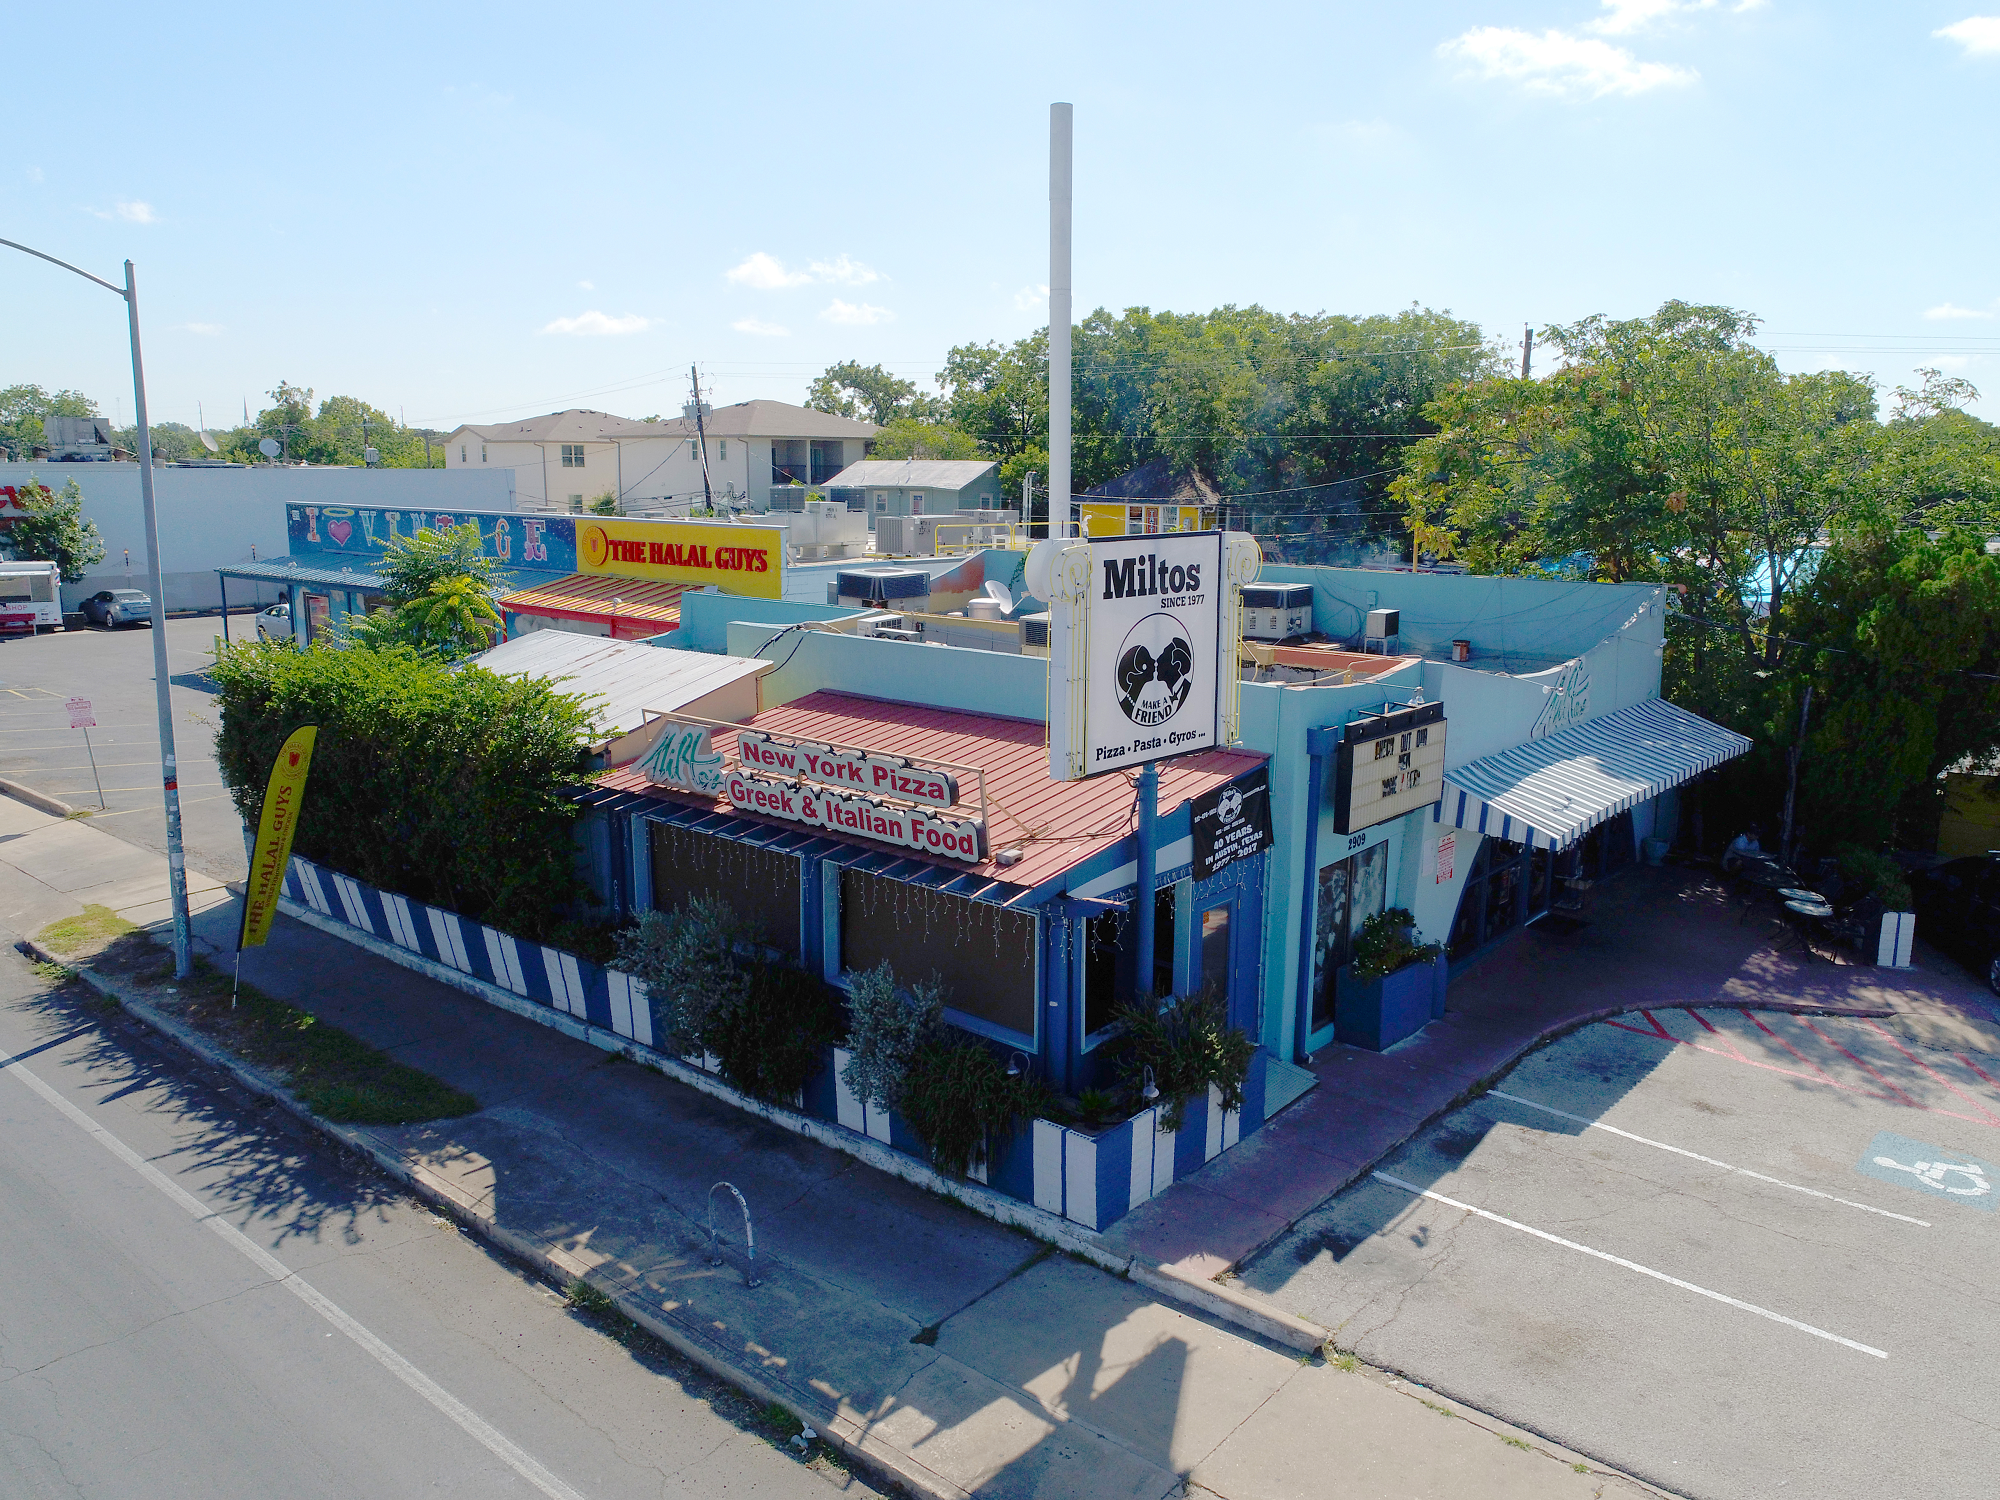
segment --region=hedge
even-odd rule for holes
[[[295,852],[373,884],[539,941],[549,938],[586,891],[577,871],[574,789],[591,778],[580,752],[593,716],[583,702],[541,679],[503,677],[476,667],[451,667],[407,649],[336,648],[261,641],[219,646],[210,676],[219,684],[218,760],[225,785],[246,821],[255,820],[275,755],[291,732],[310,723],[319,730],[296,837]]]

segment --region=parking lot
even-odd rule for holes
[[[1991,1494],[2000,1470],[2000,1362],[1991,1353],[2000,1330],[2000,1057],[1933,1050],[1876,1021],[1711,1010],[1643,1012],[1583,1029],[1524,1060],[1496,1089],[1448,1117],[1302,1222],[1245,1268],[1245,1283],[1335,1330],[1339,1346],[1680,1493],[1703,1497]]]
[[[165,837],[150,625],[122,629],[78,628],[0,642],[0,774],[90,812],[108,833],[164,853]],[[246,868],[241,823],[220,780],[213,753],[216,713],[203,671],[211,660],[211,644],[222,625],[218,617],[170,619],[166,627],[185,843],[190,866],[223,880],[242,879]],[[89,731],[89,750],[82,730],[71,730],[64,702],[73,695],[91,700],[98,727]],[[232,634],[255,629],[249,615],[231,616]],[[97,779],[102,781],[104,808],[99,810]],[[95,751],[97,778],[93,777],[89,751]]]

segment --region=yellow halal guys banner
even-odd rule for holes
[[[578,567],[584,573],[697,585],[715,585],[728,594],[781,599],[784,529],[717,523],[578,518],[575,523]]]
[[[314,725],[296,730],[285,742],[273,767],[263,802],[246,888],[238,949],[264,944],[278,907],[317,731]]]

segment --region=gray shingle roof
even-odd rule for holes
[[[546,442],[582,442],[660,438],[677,440],[693,433],[696,425],[691,418],[677,417],[649,423],[586,409],[570,409],[514,422],[479,426],[468,424],[454,430],[453,439],[461,433],[486,441]],[[755,400],[712,409],[702,422],[710,437],[771,437],[816,439],[867,439],[878,431],[876,425],[774,401]]]
[[[916,487],[959,490],[997,472],[997,461],[867,460],[849,466],[829,481],[827,487]]]

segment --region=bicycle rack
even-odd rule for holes
[[[754,1289],[761,1284],[756,1274],[754,1236],[750,1212],[743,1194],[731,1183],[724,1181],[712,1185],[708,1197],[708,1229],[712,1266],[721,1268],[725,1263],[720,1234],[714,1219],[714,1192],[725,1188],[733,1195],[742,1211],[746,1244],[745,1287]]]

